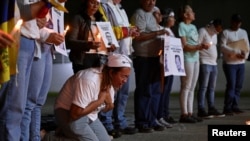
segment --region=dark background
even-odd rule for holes
[[[250,20],[247,19],[250,17],[250,6],[248,0],[157,0],[156,6],[160,8],[166,8],[168,7],[174,9],[177,16],[177,14],[178,8],[182,5],[187,4],[191,5],[196,15],[195,14],[196,20],[192,23],[194,24],[199,28],[205,25],[210,21],[215,18],[219,18],[222,19],[224,27],[225,28],[229,27],[230,22],[230,18],[232,14],[237,13],[241,14],[243,19],[242,28],[246,29],[248,33],[250,30]],[[74,15],[81,8],[79,4],[81,0],[69,0],[65,3],[65,7],[69,10],[69,14],[65,14],[65,26]],[[127,12],[129,19],[133,13],[139,6],[139,1],[141,0],[122,0],[122,5],[126,11]]]

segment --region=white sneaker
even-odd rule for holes
[[[156,119],[155,121],[157,125],[165,127],[166,126],[162,124]]]
[[[159,123],[167,128],[172,128],[173,127],[172,124],[171,124],[164,120],[164,118],[160,118],[159,121]]]

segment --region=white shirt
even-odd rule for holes
[[[213,32],[214,30],[215,29],[211,26],[207,27],[204,27],[199,30],[199,43],[211,43],[211,45],[208,49],[204,49],[199,51],[200,55],[200,63],[203,64],[213,65],[217,65],[217,34]]]
[[[249,52],[246,52],[245,58],[245,59],[243,59],[237,58],[236,55],[239,54],[240,54],[240,50],[235,48],[232,48],[227,45],[228,43],[242,39],[244,39],[245,40],[249,51],[249,41],[248,36],[246,30],[240,28],[236,31],[232,31],[231,29],[225,29],[222,34],[221,37],[221,51],[223,55],[223,59],[225,63],[230,64],[241,64],[245,63],[245,60],[248,57]]]
[[[55,109],[60,108],[67,109],[65,110],[70,110],[71,104],[74,104],[84,109],[85,108],[93,101],[97,100],[100,90],[102,74],[99,70],[99,68],[91,68],[89,69],[83,70],[72,76],[67,80],[60,92],[55,104]],[[97,120],[98,116],[98,112],[100,111],[94,111],[87,115],[92,121]],[[114,100],[114,94],[115,92],[113,86],[110,90],[111,97],[112,99],[112,103]]]
[[[123,8],[122,9],[120,4],[113,5],[113,0],[108,0],[107,3],[110,8],[113,11],[114,15],[112,15],[115,20],[114,24],[118,24],[113,26],[120,26],[129,27],[130,25],[128,17],[125,10]],[[115,50],[116,53],[120,53],[122,54],[129,55],[134,51],[132,47],[132,38],[130,37],[126,37],[128,38],[124,38],[118,41],[120,47]]]
[[[32,20],[27,21],[22,24],[21,29],[21,34],[26,37],[32,39],[38,39],[40,38],[39,29],[37,25],[36,19],[32,19]],[[26,5],[29,4],[35,3],[39,1],[40,0],[25,0],[24,2]]]

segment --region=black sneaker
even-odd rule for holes
[[[165,130],[165,127],[161,125],[157,125],[152,128],[156,131],[161,131]]]
[[[113,129],[114,130],[108,131],[108,134],[114,138],[118,138],[122,136],[122,134],[119,130]]]
[[[227,116],[233,116],[234,114],[234,112],[230,110],[224,110],[223,113],[224,114]]]
[[[127,127],[123,129],[119,129],[122,134],[134,134],[138,132],[136,128],[131,127]]]
[[[143,133],[151,133],[155,130],[153,128],[147,127],[139,127],[138,130],[138,132]]]
[[[202,122],[204,120],[202,118],[198,117],[191,115],[193,116],[189,116],[193,119],[197,121],[195,122]]]
[[[164,118],[165,121],[171,124],[174,124],[178,122],[176,121],[175,121],[173,117],[169,116],[170,117]]]
[[[198,112],[197,116],[201,118],[210,119],[214,117],[213,115],[209,115],[205,110],[198,110]]]
[[[215,108],[210,108],[208,112],[208,115],[211,115],[215,117],[225,117],[225,114],[223,113],[217,112],[219,111]]]
[[[179,122],[182,123],[196,123],[197,121],[189,116],[181,116]]]
[[[243,111],[238,108],[234,109],[233,108],[233,112],[236,114],[240,114],[245,112]]]

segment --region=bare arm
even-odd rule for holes
[[[186,37],[181,37],[181,41],[183,46],[183,50],[186,52],[193,52],[204,49],[208,49],[210,45],[209,44],[201,43],[203,44],[194,45],[190,45],[186,43]]]
[[[168,36],[169,33],[165,30],[164,29],[162,30],[149,32],[149,33],[144,32],[140,33],[140,35],[135,37],[134,40],[139,41],[145,41],[150,39],[155,38],[160,35],[167,34]]]

